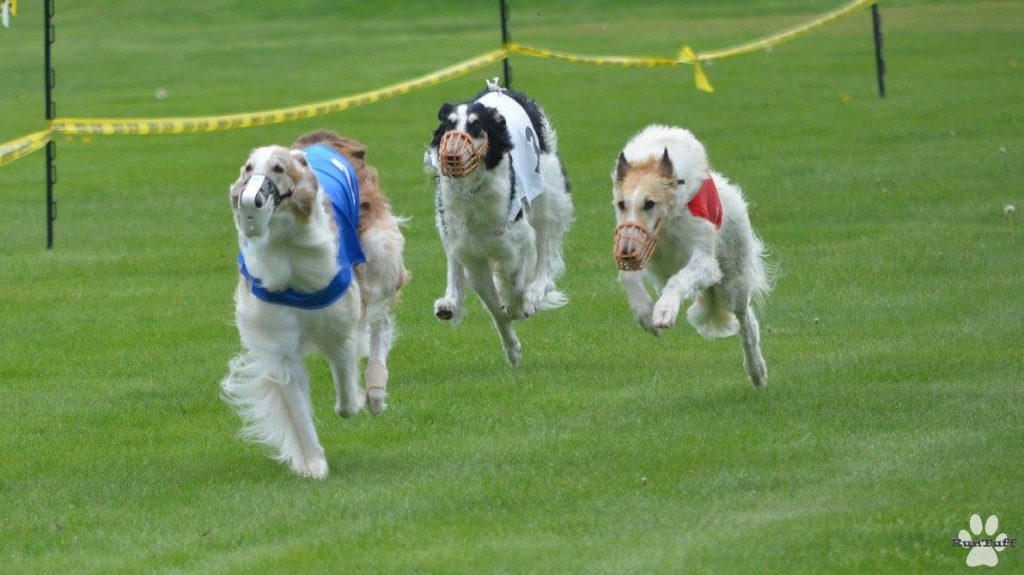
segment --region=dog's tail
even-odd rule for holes
[[[543,299],[539,302],[538,309],[541,311],[556,309],[564,306],[569,303],[569,298],[563,292],[556,290],[551,290],[546,293]]]
[[[312,427],[312,408],[309,398],[309,381],[300,359],[285,360],[279,365],[259,361],[251,352],[242,352],[231,361],[229,374],[221,381],[222,399],[243,418],[244,426],[241,434],[244,439],[267,445],[276,451],[274,458],[289,465],[297,474],[318,478],[325,477],[328,469],[323,450]]]

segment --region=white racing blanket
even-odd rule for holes
[[[527,204],[543,193],[540,170],[540,135],[535,133],[531,122],[525,110],[512,98],[494,87],[492,91],[479,98],[477,102],[496,110],[505,118],[507,129],[514,148],[510,151],[511,161],[515,174],[516,197]],[[514,208],[509,218],[515,218],[519,210]]]

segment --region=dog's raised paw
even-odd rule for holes
[[[457,305],[453,302],[445,298],[438,298],[434,304],[434,314],[439,320],[446,321],[453,320],[456,316],[459,310]]]
[[[659,329],[664,329],[673,326],[676,321],[679,310],[679,306],[678,302],[665,300],[667,299],[662,298],[655,304],[652,314],[652,323],[654,328]]]

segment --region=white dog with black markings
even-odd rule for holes
[[[495,79],[473,100],[456,105],[445,103],[438,112],[439,123],[425,156],[427,170],[436,174],[436,222],[447,257],[447,285],[445,295],[434,303],[435,317],[457,323],[464,314],[464,278],[468,280],[492,316],[510,365],[516,366],[521,359],[521,346],[511,321],[525,319],[540,311],[564,306],[568,300],[554,285],[565,269],[562,253],[563,239],[573,220],[573,206],[554,131],[541,107],[520,92],[499,88]]]
[[[757,389],[767,384],[767,369],[760,347],[759,327],[751,302],[762,300],[772,287],[764,259],[766,248],[753,231],[742,191],[719,173],[711,170],[704,146],[686,129],[652,124],[631,139],[620,154],[612,174],[614,202],[617,218],[614,253],[631,310],[642,327],[654,335],[675,324],[682,300],[694,300],[687,312],[687,320],[705,338],[719,338],[741,333],[746,370]],[[644,284],[644,277],[661,293],[654,303]]]
[[[323,479],[329,468],[315,428],[308,375],[303,365],[307,347],[319,348],[331,365],[337,400],[335,411],[342,417],[354,416],[367,405],[375,416],[385,410],[388,375],[386,362],[394,334],[392,308],[409,276],[403,265],[404,239],[387,199],[379,189],[377,171],[365,161],[366,149],[361,143],[324,130],[301,137],[290,149],[279,146],[254,148],[229,191],[238,236],[240,278],[235,292],[236,320],[244,350],[230,362],[230,372],[221,382],[224,398],[245,421],[243,436],[274,448],[276,457],[300,475]],[[369,358],[365,373],[366,387],[360,386],[359,363],[367,343]]]

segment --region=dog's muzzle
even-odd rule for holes
[[[466,131],[452,130],[445,133],[441,139],[438,152],[439,160],[439,168],[442,175],[455,178],[462,177],[474,171],[487,150],[488,142],[486,138],[479,148],[474,148],[474,140]]]
[[[625,221],[618,225],[615,231],[615,238],[613,252],[619,269],[625,271],[638,271],[644,269],[656,247],[664,219],[663,217],[656,225],[653,233],[649,232],[646,226],[634,220]]]
[[[292,189],[283,195],[273,180],[264,175],[253,175],[245,182],[243,190],[240,196],[237,214],[237,224],[240,230],[248,237],[257,237],[263,234],[267,227],[274,210],[283,200],[292,194]]]

